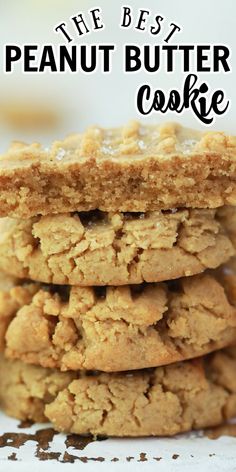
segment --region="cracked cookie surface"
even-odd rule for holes
[[[172,211],[140,213],[108,213],[97,211],[46,216],[40,216],[26,220],[7,218],[0,219],[0,265],[7,272],[17,276],[48,283],[86,286],[93,285],[113,285],[138,284],[144,282],[158,282],[197,274],[208,268],[216,268],[235,254],[235,250],[224,228],[224,222],[219,222],[216,209],[173,209]]]
[[[218,220],[223,226],[230,238],[235,248],[236,248],[236,212],[234,207],[227,206],[223,206],[217,210],[217,216]]]
[[[166,283],[116,287],[101,287],[37,286],[36,293],[31,293],[31,300],[12,313],[7,325],[5,316],[2,343],[5,347],[5,355],[10,358],[20,359],[25,362],[63,370],[100,370],[110,372],[137,369],[169,364],[178,361],[196,357],[228,345],[236,339],[236,276],[229,270],[221,270],[217,273],[206,273]]]
[[[236,362],[236,348],[223,350],[197,360],[181,362],[173,365],[129,373],[98,374],[63,373],[41,367],[25,365],[20,361],[11,361],[1,358],[0,363],[1,382],[0,387],[0,405],[8,414],[21,419],[31,419],[39,421],[50,420],[56,430],[69,433],[117,436],[169,436],[186,431],[219,425],[236,414],[236,384],[235,380]]]
[[[41,367],[30,365],[26,365],[19,361],[10,362],[5,359],[1,353],[0,358],[0,374],[1,378],[0,389],[0,407],[8,414],[21,420],[31,420],[37,422],[48,422],[44,412],[45,404],[53,400],[57,395],[61,391],[75,378],[79,376],[72,372],[67,372],[63,373],[54,369],[45,369]]]
[[[23,143],[14,143],[7,153],[0,158],[0,216],[30,217],[40,214],[47,214],[98,209],[105,211],[130,211],[134,212],[174,208],[179,207],[215,208],[227,204],[236,205],[236,138],[220,132],[199,132],[170,123],[159,126],[143,126],[135,122],[127,126],[115,129],[90,128],[85,133],[72,135],[61,141],[55,141],[49,149],[44,149],[38,144],[27,145]]]

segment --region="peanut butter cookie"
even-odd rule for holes
[[[220,132],[199,132],[171,123],[158,126],[143,126],[135,122],[127,126],[115,129],[90,128],[85,133],[72,135],[61,141],[54,142],[50,148],[44,149],[38,144],[14,143],[7,153],[0,158],[0,216],[30,217],[35,215],[89,210],[145,212],[151,210],[168,209],[177,207],[214,208],[227,204],[236,205],[236,138]]]
[[[235,254],[235,250],[224,228],[224,223],[219,222],[215,209],[178,209],[170,211],[139,213],[108,213],[96,211],[35,217],[27,220],[4,218],[0,220],[0,265],[6,272],[21,277],[48,283],[78,285],[82,286],[138,284],[144,282],[157,282],[197,274],[208,268],[215,268],[226,261]]]
[[[19,359],[25,362],[63,370],[100,370],[110,372],[155,367],[199,356],[228,345],[236,339],[236,295],[235,290],[236,276],[222,271],[218,273],[206,273],[166,283],[131,286],[93,288],[89,287],[45,286],[38,287],[35,294],[31,293],[31,300],[21,307],[16,306],[15,311],[8,319],[8,328],[4,317],[5,355],[10,358]]]
[[[181,362],[173,365],[129,373],[115,373],[111,374],[101,373],[82,375],[78,372],[74,373],[65,373],[40,367],[26,365],[19,361],[0,360],[0,404],[9,415],[22,419],[32,419],[38,421],[50,420],[56,430],[72,433],[117,436],[170,436],[191,430],[219,425],[236,414],[236,383],[235,379],[236,363],[236,350],[232,348],[223,350],[198,360]]]

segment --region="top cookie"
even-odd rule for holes
[[[99,209],[105,211],[122,211],[141,212],[150,210],[169,209],[175,207],[215,208],[225,204],[236,205],[236,138],[220,132],[209,132],[205,133],[191,130],[176,124],[165,124],[161,126],[143,126],[135,122],[122,128],[105,130],[97,127],[91,128],[83,134],[71,135],[64,140],[53,143],[50,149],[44,149],[38,144],[27,145],[23,143],[15,143],[4,156],[0,157],[0,216],[30,217],[35,215]]]

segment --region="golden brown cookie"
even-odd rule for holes
[[[74,372],[62,372],[51,369],[46,369],[36,366],[26,365],[19,361],[15,361],[11,362],[6,360],[1,353],[0,358],[0,407],[9,415],[22,420],[32,420],[38,422],[43,422],[47,421],[44,411],[46,403],[51,402],[57,395],[61,391],[75,378],[79,376]]]
[[[105,211],[122,211],[141,212],[179,207],[214,208],[225,204],[236,205],[236,138],[220,132],[199,132],[170,123],[159,126],[143,126],[135,122],[127,126],[115,129],[90,128],[83,134],[72,135],[61,141],[54,142],[49,149],[44,149],[38,144],[15,143],[0,160],[0,216],[30,217],[40,214],[47,214],[98,209]]]
[[[235,248],[236,246],[236,212],[235,207],[227,206],[223,206],[217,210],[217,216],[218,220],[222,225],[226,231],[230,238]]]
[[[17,276],[48,283],[78,285],[82,286],[138,284],[144,282],[157,282],[197,274],[208,268],[215,268],[226,261],[236,253],[222,223],[218,221],[215,209],[186,209],[164,212],[132,213],[106,213],[98,211],[37,217],[26,220],[17,220],[10,218],[0,219],[0,265],[7,272]]]
[[[63,370],[100,370],[110,372],[137,369],[169,364],[177,361],[196,357],[228,345],[236,339],[236,301],[234,287],[236,283],[235,276],[231,275],[228,281],[228,275],[220,273],[215,276],[214,272],[181,279],[167,283],[103,288],[58,286],[41,287],[27,304],[15,312],[14,318],[10,321],[5,337],[6,348],[5,353],[9,358],[20,359],[26,362]]]
[[[15,316],[18,310],[22,307],[30,303],[34,294],[38,292],[39,288],[39,285],[35,283],[29,283],[25,284],[23,280],[20,280],[14,277],[9,276],[0,271],[0,351],[4,350],[5,341],[4,339],[6,331],[11,321]]]
[[[72,433],[117,436],[169,436],[186,431],[219,425],[236,414],[236,349],[227,349],[197,360],[181,362],[173,365],[129,373],[97,374],[63,373],[40,367],[26,365],[19,361],[7,361],[2,358],[0,362],[0,402],[3,408],[8,414],[21,419],[31,419],[45,421],[48,417],[56,430]],[[70,376],[78,377],[71,381]]]

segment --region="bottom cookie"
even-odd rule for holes
[[[215,426],[236,414],[236,348],[229,348],[193,361],[186,361],[163,367],[119,374],[96,373],[82,374],[69,372],[65,373],[36,366],[26,365],[20,361],[10,361],[1,357],[0,366],[0,402],[2,407],[9,415],[22,419],[29,419],[37,421],[51,421],[55,429],[59,431],[83,434],[118,436],[169,436],[189,430]]]

